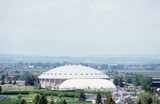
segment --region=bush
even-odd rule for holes
[[[102,104],[102,100],[100,92],[99,94],[98,92],[96,100],[96,104]]]
[[[21,104],[27,104],[26,100],[24,99],[22,99],[20,103]]]
[[[41,97],[38,93],[34,98],[33,100],[33,104],[39,104],[39,102]]]
[[[79,101],[85,101],[86,99],[86,97],[84,93],[85,92],[81,92],[79,97]]]
[[[47,99],[45,95],[42,95],[39,101],[39,104],[47,104],[48,103]]]
[[[11,95],[24,94],[29,94],[29,91],[4,91],[6,92],[1,92],[1,94],[6,95]]]
[[[0,94],[2,91],[2,86],[0,86]]]

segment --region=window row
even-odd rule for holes
[[[88,73],[90,74],[86,73],[45,73],[45,75],[56,75],[54,76],[59,75],[102,75],[104,74],[98,73]]]

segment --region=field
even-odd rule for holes
[[[55,102],[60,101],[58,100],[65,99],[66,100],[68,104],[79,104],[79,102],[78,98],[70,97],[64,97],[60,98],[56,96],[53,97]],[[4,101],[0,101],[0,104],[16,104],[16,102],[18,99],[16,98],[20,95],[7,95],[11,98],[8,100]],[[27,104],[33,104],[33,99],[36,94],[30,94],[28,95],[21,95],[22,99],[25,99],[27,102]],[[51,96],[47,96],[48,102],[52,101],[51,100]],[[81,104],[91,104],[91,102],[84,102]]]
[[[3,90],[0,95],[3,96],[7,96],[8,98],[8,99],[0,101],[0,104],[16,104],[19,99],[25,99],[27,102],[27,104],[33,104],[33,100],[36,94],[45,94],[47,97],[49,103],[51,100],[51,96],[53,96],[54,101],[57,102],[63,99],[65,99],[66,100],[68,104],[91,104],[91,102],[86,102],[88,101],[80,103],[78,98],[80,94],[80,92],[76,91],[78,92],[72,91],[53,91],[44,89],[38,90],[40,89],[35,89],[31,86],[24,86],[8,85],[3,85],[2,88]]]

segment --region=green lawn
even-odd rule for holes
[[[2,93],[0,93],[1,95],[5,95],[9,96],[10,99],[6,101],[0,101],[0,104],[17,104],[16,101],[18,101],[18,97],[21,96],[21,99],[25,99],[27,102],[27,104],[33,104],[32,102],[34,98],[35,95],[38,94],[45,94],[47,97],[49,103],[51,100],[51,96],[53,96],[55,101],[58,101],[64,99],[66,100],[68,104],[91,104],[91,102],[85,102],[79,103],[78,97],[79,97],[81,91],[63,91],[55,90],[39,89],[35,89],[34,87],[30,86],[25,86],[9,85],[3,85],[2,88]],[[89,93],[97,93],[95,92],[86,92]],[[101,93],[103,93],[102,91]]]
[[[78,98],[70,97],[62,97],[60,98],[56,96],[52,97],[54,98],[54,101],[59,101],[63,99],[65,99],[66,100],[68,104],[79,104]],[[7,95],[11,98],[9,100],[5,101],[0,101],[0,104],[17,104],[16,101],[18,101],[18,96],[20,95]],[[21,99],[25,99],[27,102],[27,104],[34,104],[32,103],[34,96],[37,94],[30,94],[26,95],[21,95]],[[47,96],[48,102],[52,101],[51,100],[51,96]],[[81,102],[83,103],[79,103],[82,104],[91,104],[91,102]]]

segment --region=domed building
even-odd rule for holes
[[[38,77],[40,81],[40,83],[42,88],[47,88],[67,90],[74,90],[78,89],[89,90],[103,90],[101,89],[107,90],[111,90],[115,89],[115,86],[112,81],[110,81],[108,76],[102,72],[93,68],[80,65],[67,65],[59,67],[50,70],[46,72],[44,72]]]

